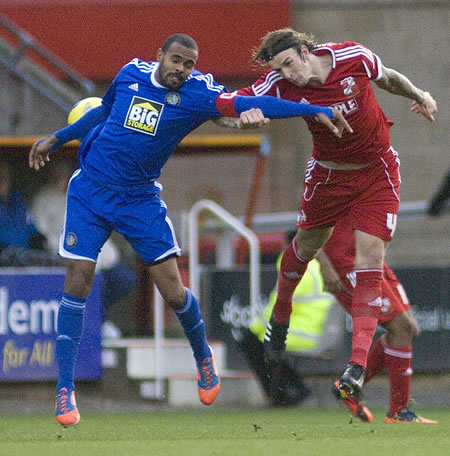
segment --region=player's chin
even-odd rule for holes
[[[164,85],[170,89],[175,90],[179,89],[184,83],[185,81],[185,79],[172,78],[167,78]]]

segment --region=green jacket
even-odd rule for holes
[[[293,301],[293,308],[291,316],[286,349],[292,352],[314,350],[317,346],[324,329],[329,310],[334,303],[334,299],[332,295],[323,291],[324,285],[319,262],[315,259],[310,262],[306,271],[301,281],[294,292]],[[278,283],[270,294],[268,304],[261,315],[251,324],[249,329],[256,335],[261,342],[263,341],[267,322],[270,318],[276,299]],[[279,271],[281,259],[281,254],[277,261],[277,271]]]

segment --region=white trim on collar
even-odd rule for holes
[[[151,73],[150,77],[152,82],[154,86],[161,88],[163,88],[168,90],[168,88],[160,84],[156,79],[155,74],[159,67],[159,61],[155,66]]]

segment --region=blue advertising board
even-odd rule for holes
[[[57,313],[64,286],[64,278],[65,270],[60,268],[0,268],[0,381],[20,381],[53,380],[57,378],[57,367],[55,357],[55,346],[57,326]],[[87,302],[84,323],[84,327],[75,374],[77,379],[90,380],[102,378],[101,357],[101,332],[102,317],[101,294],[101,275],[96,275],[91,293]]]

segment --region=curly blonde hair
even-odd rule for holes
[[[300,54],[302,45],[307,47],[310,51],[316,47],[317,43],[312,35],[295,31],[291,28],[284,28],[267,33],[261,40],[261,43],[259,47],[254,49],[252,61],[266,66],[268,63],[274,56],[283,51],[292,48],[296,49]]]

